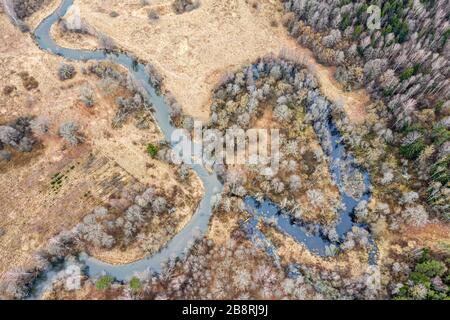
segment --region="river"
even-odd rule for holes
[[[202,181],[205,192],[199,206],[186,226],[168,242],[166,246],[157,253],[132,263],[121,265],[111,265],[82,253],[80,259],[87,267],[87,274],[93,276],[105,272],[119,280],[129,280],[135,273],[150,269],[156,272],[161,271],[161,263],[169,259],[185,255],[189,244],[207,232],[209,220],[212,213],[211,201],[213,196],[222,191],[223,186],[216,175],[200,165],[190,165]],[[150,84],[148,75],[143,64],[137,62],[131,57],[124,53],[111,53],[100,50],[89,51],[64,48],[57,45],[50,36],[50,30],[53,24],[57,22],[59,18],[64,16],[69,7],[73,4],[73,0],[62,0],[61,5],[48,17],[41,22],[34,32],[35,40],[41,49],[63,57],[68,60],[79,61],[93,60],[97,61],[108,60],[121,65],[129,70],[136,79],[140,81],[154,109],[154,117],[166,140],[170,141],[171,135],[176,128],[172,126],[169,113],[169,108],[163,96],[159,94]],[[259,218],[271,218],[276,221],[275,225],[281,231],[302,243],[311,251],[321,256],[327,255],[327,248],[331,243],[323,234],[320,226],[295,222],[276,205],[269,200],[259,202],[251,197],[245,197],[245,203],[253,217],[243,224],[251,239],[266,240],[261,232],[258,232],[256,226]],[[368,226],[354,223],[352,219],[353,210],[360,200],[370,200],[370,180],[367,172],[361,168],[353,167],[362,172],[364,178],[365,190],[360,199],[354,199],[343,191],[342,184],[342,177],[345,173],[338,164],[343,158],[348,163],[353,161],[352,157],[347,156],[345,147],[340,141],[340,135],[330,115],[323,119],[328,132],[316,131],[318,137],[322,144],[325,139],[331,139],[331,149],[324,151],[330,159],[330,172],[340,191],[341,201],[346,205],[339,213],[339,221],[336,228],[341,241],[345,235],[355,224],[364,228]],[[371,264],[376,263],[376,246],[371,238],[371,247],[369,255]],[[42,289],[46,282],[51,281],[51,275],[37,286]],[[306,230],[316,230],[311,233]],[[272,249],[270,254],[275,255]],[[339,243],[333,244],[338,247]]]

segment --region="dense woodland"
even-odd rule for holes
[[[234,172],[234,168],[228,168],[225,179],[227,183],[225,190],[229,190],[229,194],[242,197],[248,194],[268,196],[287,208],[299,219],[304,219],[305,208],[309,202],[316,212],[326,204],[324,191],[317,187],[319,177],[308,167],[317,168],[321,161],[329,161],[328,157],[331,151],[331,138],[326,132],[326,119],[331,116],[343,135],[343,141],[351,150],[360,165],[370,170],[375,188],[375,196],[380,198],[376,207],[370,207],[366,200],[359,203],[356,209],[356,219],[376,225],[382,221],[387,224],[384,228],[395,230],[404,225],[422,226],[429,222],[430,215],[425,208],[417,192],[411,189],[414,185],[410,179],[396,170],[403,170],[392,157],[384,160],[385,152],[389,151],[384,140],[368,141],[368,136],[373,135],[374,125],[364,125],[360,128],[351,124],[341,106],[329,102],[321,93],[313,75],[302,66],[291,61],[272,57],[267,57],[233,74],[228,75],[221,86],[216,90],[212,106],[211,127],[221,130],[232,127],[237,124],[245,128],[249,127],[262,117],[267,108],[272,108],[266,102],[273,101],[273,121],[282,126],[281,135],[282,157],[280,170],[274,175],[261,175],[264,165],[257,166],[248,165],[245,172]],[[362,178],[358,171],[353,170],[346,159],[342,159],[339,164],[350,178],[343,181],[346,192],[358,199],[363,189]],[[301,147],[308,143],[308,139],[317,139],[316,134],[320,137],[322,150],[311,154]],[[300,204],[295,202],[295,196],[300,189],[307,194],[307,201]],[[388,133],[378,128],[378,135],[383,137]],[[383,148],[382,152],[375,152],[375,147]],[[368,152],[359,152],[361,148],[367,148]],[[374,109],[379,104],[368,106]]]
[[[390,153],[394,151],[411,176],[408,182],[409,187],[427,203],[435,215],[448,221],[450,209],[449,181],[450,167],[450,105],[449,101],[450,89],[450,66],[449,62],[450,46],[449,1],[381,1],[381,29],[370,30],[367,26],[369,16],[366,9],[373,3],[369,1],[323,1],[293,0],[283,2],[286,13],[283,21],[290,33],[301,44],[310,48],[321,63],[337,66],[335,78],[350,90],[364,86],[377,104],[373,115],[380,120],[376,123],[367,119],[366,124],[372,127],[366,138],[368,144],[375,148],[371,140],[378,136],[385,140]],[[357,143],[356,148],[367,148]]]
[[[226,184],[225,193],[240,197],[251,195],[261,199],[267,196],[292,213],[293,218],[303,221],[310,221],[333,227],[337,221],[341,206],[334,181],[328,177],[329,166],[328,157],[331,151],[330,137],[325,133],[326,123],[322,117],[328,115],[333,105],[319,93],[317,82],[310,72],[303,66],[291,61],[268,56],[225,77],[222,84],[216,89],[211,107],[211,128],[219,130],[226,139],[230,137],[240,129],[254,128],[259,121],[266,121],[263,125],[280,130],[280,165],[276,172],[269,173],[266,163],[254,164],[247,163],[244,168],[228,167],[225,177]],[[358,198],[363,190],[362,176],[355,171],[345,170],[353,178],[345,181],[345,189]],[[316,131],[323,132],[320,146]],[[234,207],[224,203],[224,207],[228,212]],[[339,164],[344,168],[350,164],[343,161]]]

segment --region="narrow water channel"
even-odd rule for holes
[[[84,262],[88,268],[88,275],[95,275],[105,272],[119,280],[126,280],[131,278],[135,272],[141,272],[150,269],[156,272],[160,271],[162,262],[175,257],[182,257],[186,252],[188,245],[197,237],[206,233],[212,210],[211,200],[214,195],[221,192],[223,187],[216,175],[200,165],[190,166],[200,178],[204,186],[205,194],[192,218],[184,228],[168,242],[162,250],[155,254],[132,263],[121,265],[109,265],[85,254],[80,255],[80,260]],[[153,105],[155,118],[166,140],[170,141],[171,135],[176,128],[172,126],[168,107],[163,96],[158,94],[155,89],[150,85],[149,76],[145,71],[145,66],[124,53],[109,53],[102,50],[89,51],[64,48],[57,45],[50,36],[50,30],[53,24],[63,17],[74,0],[62,0],[60,7],[48,17],[36,28],[34,35],[37,43],[41,49],[63,57],[68,60],[81,61],[94,60],[99,61],[108,60],[121,65],[129,70],[141,83],[147,94],[147,98]],[[355,225],[366,227],[353,222],[352,217],[353,210],[360,200],[370,200],[370,183],[368,173],[362,169],[353,164],[354,170],[360,170],[364,178],[365,190],[360,199],[354,199],[343,191],[342,184],[342,176],[348,173],[338,165],[342,159],[351,164],[353,159],[346,155],[346,148],[340,141],[340,135],[333,122],[331,116],[325,116],[322,121],[326,121],[326,131],[316,131],[325,153],[330,157],[330,172],[340,191],[341,201],[345,204],[345,208],[341,210],[339,220],[336,229],[341,241],[349,230]],[[255,233],[258,218],[270,218],[275,219],[277,228],[281,231],[302,243],[311,251],[321,256],[325,256],[327,247],[332,243],[324,237],[319,225],[313,227],[294,221],[275,204],[266,199],[261,203],[251,197],[246,197],[245,202],[252,217],[244,226],[251,237],[258,238],[265,237],[261,232]],[[373,264],[376,260],[376,247],[371,239],[372,245],[369,262]],[[325,149],[323,144],[325,139],[331,140],[331,148]],[[54,272],[49,274],[46,282],[50,281]],[[317,230],[313,233],[306,231],[311,229]],[[38,287],[43,288],[44,283],[40,283]]]

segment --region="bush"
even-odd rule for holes
[[[424,149],[425,147],[423,141],[417,141],[409,145],[403,146],[400,147],[400,153],[405,157],[409,159],[416,159]]]
[[[447,269],[444,263],[440,261],[434,260],[428,260],[430,261],[425,261],[416,265],[415,270],[417,272],[431,278],[432,277],[441,276],[445,273]]]
[[[0,126],[0,142],[4,144],[9,145],[13,147],[17,147],[23,135],[20,131],[10,126]]]
[[[95,103],[95,97],[93,89],[89,86],[83,86],[80,90],[80,99],[86,107],[93,107]]]
[[[39,116],[30,121],[30,127],[34,135],[40,135],[44,134],[48,132],[50,123],[48,119],[47,118],[42,116]]]
[[[157,156],[159,149],[159,147],[153,144],[149,143],[146,150],[149,155],[153,158],[155,158]]]
[[[148,63],[145,68],[145,70],[147,73],[149,77],[149,82],[157,89],[161,86],[161,82],[162,82],[163,78],[162,76],[152,64]]]
[[[40,9],[44,2],[44,0],[13,0],[13,7],[16,14],[19,19],[23,19],[30,16],[35,12]]]
[[[0,161],[4,160],[5,161],[10,161],[11,159],[11,153],[5,150],[1,150],[0,153]]]
[[[130,281],[130,288],[134,290],[139,290],[141,288],[141,284],[140,280],[136,277],[133,277]]]
[[[174,10],[177,14],[181,14],[182,13],[191,11],[199,7],[200,4],[199,1],[191,0],[175,0],[172,5],[172,6]]]
[[[30,76],[28,72],[20,72],[19,75],[21,77],[23,85],[25,88],[25,89],[29,91],[37,88],[39,85],[38,81],[32,76]]]
[[[423,137],[420,137],[411,143],[403,145],[400,148],[400,153],[405,157],[409,159],[416,159],[421,153],[425,148],[425,142]]]
[[[152,210],[157,214],[159,214],[167,210],[167,201],[162,197],[158,197],[156,198],[155,198],[152,204]]]
[[[437,181],[439,181],[441,184],[446,185],[450,180],[450,171],[449,167],[450,161],[450,155],[444,158],[445,159],[440,160],[433,165],[431,171],[431,176],[432,180]]]
[[[414,271],[410,273],[406,282],[401,287],[396,295],[395,299],[418,299],[441,300],[449,300],[448,292],[448,285],[450,284],[450,280],[447,267],[441,258],[435,259],[432,258],[428,249],[424,249],[421,257],[415,262]]]
[[[59,135],[68,142],[72,145],[76,145],[82,143],[84,139],[82,137],[79,133],[78,131],[79,129],[77,124],[73,122],[67,122],[63,124],[62,124],[59,129]]]
[[[103,34],[99,34],[98,37],[98,39],[100,47],[107,51],[112,51],[116,49],[117,47],[113,39]]]
[[[19,117],[13,124],[4,126],[0,126],[0,149],[2,149],[4,145],[8,145],[12,147],[21,152],[31,152],[34,142],[35,142],[32,137],[32,130],[30,126],[31,119],[27,117]],[[3,160],[10,160],[10,154],[4,152],[3,156]]]
[[[424,208],[424,207],[420,205],[412,207],[408,207],[402,212],[402,216],[405,220],[407,224],[418,227],[424,226],[428,221],[428,214]]]
[[[3,88],[3,94],[7,96],[11,94],[11,93],[17,89],[15,86],[11,85],[8,85]]]
[[[403,81],[408,79],[419,72],[420,68],[420,66],[421,65],[417,64],[411,67],[406,68],[400,75],[400,80]]]
[[[290,190],[294,192],[299,190],[301,186],[301,180],[299,176],[297,175],[291,175],[289,179],[289,186]]]
[[[359,38],[363,30],[361,29],[363,29],[361,25],[357,25],[354,29],[352,36],[354,40],[360,39]]]
[[[19,151],[22,152],[30,152],[32,151],[32,147],[34,142],[33,140],[27,137],[23,137],[20,142],[18,148]]]
[[[96,288],[100,290],[104,290],[109,288],[114,280],[115,279],[111,276],[106,275],[97,280],[95,284]]]
[[[154,20],[158,20],[159,19],[159,15],[155,10],[151,10],[148,12],[148,16],[149,20],[154,21]]]
[[[450,130],[449,130],[442,125],[438,125],[433,128],[432,136],[433,140],[433,143],[434,141],[435,145],[440,146],[445,143],[445,142],[450,141]]]
[[[183,164],[178,168],[177,172],[178,176],[181,181],[185,181],[189,176],[189,168],[186,164]]]
[[[75,76],[76,72],[75,68],[73,65],[67,64],[61,64],[61,65],[58,70],[58,76],[61,81],[65,81],[66,80],[71,79]]]
[[[292,119],[292,114],[291,110],[285,105],[284,104],[280,105],[277,105],[274,110],[273,117],[274,115],[275,119],[281,122],[285,122],[290,121],[291,117]]]

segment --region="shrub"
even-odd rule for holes
[[[30,127],[33,133],[33,134],[38,135],[44,134],[48,132],[50,123],[48,119],[47,118],[42,116],[39,116],[30,121]]]
[[[199,1],[191,0],[175,0],[172,5],[172,6],[174,10],[177,14],[181,14],[182,13],[191,11],[199,7],[200,4]]]
[[[181,181],[185,181],[189,176],[189,168],[186,164],[182,164],[178,169],[177,172],[178,176]]]
[[[416,265],[415,270],[415,271],[428,277],[442,276],[446,271],[447,269],[444,263],[440,261],[434,260],[428,260],[430,261],[425,261]]]
[[[23,19],[27,17],[32,15],[35,12],[40,9],[40,7],[44,4],[44,0],[13,0],[12,2],[15,13],[19,19]]]
[[[100,47],[107,51],[111,51],[116,49],[116,45],[113,39],[103,34],[99,34],[98,37],[98,39]]]
[[[5,150],[1,150],[0,153],[0,161],[2,160],[6,161],[10,161],[11,159],[11,153]]]
[[[75,67],[72,65],[62,63],[64,64],[61,64],[58,70],[58,76],[61,81],[65,81],[66,80],[71,79],[75,76],[76,72]]]
[[[408,207],[402,212],[402,216],[408,224],[414,226],[419,227],[425,225],[428,221],[428,214],[424,208],[424,207],[420,205],[412,207]]]
[[[141,284],[140,280],[136,277],[133,277],[130,281],[130,288],[133,290],[139,290],[141,288]]]
[[[82,143],[84,139],[82,137],[79,133],[78,130],[79,130],[78,125],[74,122],[69,121],[65,123],[60,126],[59,131],[59,135],[68,142],[72,145],[76,145]]]
[[[153,158],[155,158],[157,156],[159,149],[159,147],[151,143],[149,143],[146,150],[149,155]]]
[[[416,159],[424,149],[425,145],[423,140],[419,140],[411,144],[403,146],[400,147],[400,153],[405,157],[409,159]]]
[[[152,204],[152,210],[156,213],[158,214],[163,212],[163,211],[167,210],[167,203],[164,197],[158,197],[156,198],[155,198]]]
[[[111,285],[114,280],[115,279],[111,276],[105,275],[96,281],[95,285],[97,289],[102,290],[108,289]]]
[[[152,11],[151,9],[148,13],[148,16],[149,20],[154,21],[159,19],[159,15],[156,11],[152,9]]]
[[[433,129],[432,135],[433,141],[438,147],[447,141],[450,141],[450,130],[449,130],[442,125],[438,125],[433,128]]]
[[[9,145],[13,147],[17,147],[20,142],[20,141],[23,136],[20,131],[10,126],[0,126],[0,141],[1,143]]]
[[[21,77],[23,85],[25,88],[25,89],[29,91],[37,88],[39,85],[38,81],[32,76],[30,76],[28,72],[20,72],[19,75]]]
[[[27,137],[23,137],[20,142],[18,148],[19,151],[24,152],[30,152],[32,151],[32,147],[34,142],[33,140]]]
[[[84,104],[87,107],[93,107],[95,103],[95,95],[93,89],[89,86],[83,86],[80,90],[80,99]]]
[[[450,155],[444,158],[445,159],[440,160],[433,165],[431,171],[431,176],[432,180],[437,181],[438,181],[444,185],[448,183],[450,180],[450,171],[449,167],[450,159]]]
[[[361,25],[357,25],[354,29],[352,36],[354,40],[360,39],[359,38],[363,30],[361,29],[363,29]]]
[[[299,176],[297,175],[291,175],[289,179],[289,187],[291,191],[298,191],[301,186],[301,180]]]
[[[135,197],[135,203],[141,207],[143,208],[147,207],[152,200],[154,195],[154,190],[153,188],[149,188],[145,190],[145,192],[141,195],[139,195]]]
[[[291,111],[286,105],[282,104],[283,105],[278,105],[276,106],[273,114],[276,120],[280,121],[281,122],[286,121],[286,122],[290,120],[292,117],[292,113]]]
[[[14,87],[16,86],[10,85],[8,85],[4,87],[3,90],[3,94],[5,95],[9,95],[18,88]]]
[[[416,159],[425,148],[425,141],[423,135],[415,131],[414,132],[410,132],[407,136],[403,141],[402,145],[400,148],[400,153],[405,157],[409,159]]]
[[[149,77],[149,81],[154,87],[158,89],[160,86],[163,79],[163,77],[162,76],[152,64],[148,63],[145,68],[145,70],[147,73]]]
[[[416,299],[445,300],[449,299],[448,293],[449,277],[447,268],[442,258],[434,259],[431,257],[429,249],[424,249],[421,257],[415,262],[414,271],[410,273],[406,283],[400,285],[401,287],[396,294],[396,299]]]
[[[419,72],[420,68],[420,64],[417,64],[411,67],[406,68],[400,75],[400,80],[403,81],[408,79]]]

